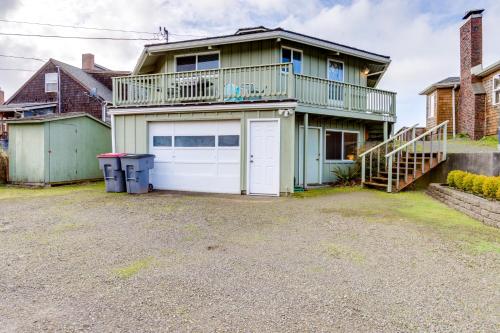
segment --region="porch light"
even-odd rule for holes
[[[370,71],[368,67],[365,67],[362,71],[362,72],[364,75],[368,75]]]

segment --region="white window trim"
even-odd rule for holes
[[[428,118],[430,119],[435,117],[436,115],[436,102],[437,92],[435,91],[428,95],[428,102],[427,100],[428,108]]]
[[[326,69],[326,79],[329,80],[328,74],[329,68],[329,63],[330,61],[340,63],[343,65],[342,77],[342,81],[335,81],[338,82],[345,82],[345,62],[343,61],[332,58],[327,58]],[[335,80],[330,80],[332,81],[334,81]]]
[[[195,56],[196,58],[195,66],[195,70],[198,70],[198,56],[201,55],[218,54],[218,66],[217,70],[221,68],[221,60],[220,51],[206,51],[208,52],[203,52],[184,54],[179,54],[174,56],[174,72],[178,73],[177,68],[177,58],[182,57]],[[210,70],[214,70],[216,69],[212,69]]]
[[[58,92],[59,81],[59,77],[57,72],[53,72],[55,73],[45,73],[45,75],[44,79],[45,79],[44,83],[45,93],[53,93]],[[51,82],[48,82],[47,79],[49,74],[54,75],[55,77],[55,81]],[[47,88],[48,84],[56,84],[56,89],[54,90],[48,90]]]
[[[343,159],[344,153],[344,133],[353,133],[357,134],[358,139],[357,144],[357,149],[359,149],[360,145],[360,138],[361,132],[359,131],[350,130],[330,129],[325,129],[324,134],[323,156],[325,157],[324,162],[329,164],[340,163],[354,163],[357,161],[354,161]],[[341,154],[342,159],[338,160],[328,160],[326,157],[326,137],[328,132],[338,132],[342,133]]]
[[[303,74],[304,64],[304,59],[303,50],[285,46],[283,46],[281,47],[280,56],[280,63],[284,63],[282,62],[283,58],[283,50],[286,49],[291,50],[292,54],[291,55],[291,62],[293,65],[293,54],[294,52],[298,52],[301,53],[301,63],[302,63],[300,72],[296,72],[296,73],[294,69],[294,74],[298,74]]]
[[[495,89],[495,80],[497,80],[500,82],[500,74],[497,74],[493,76],[492,81],[492,104],[495,105],[500,105],[500,97],[499,100],[495,100],[496,92],[499,92],[500,90],[500,84],[499,82],[499,86]]]

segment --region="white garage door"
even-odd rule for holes
[[[149,124],[149,148],[151,153],[156,155],[154,168],[151,172],[152,182],[155,189],[224,193],[240,193],[240,121],[193,121],[191,122],[154,122]]]

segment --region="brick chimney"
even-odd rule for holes
[[[2,105],[5,101],[5,95],[4,91],[0,88],[0,105]]]
[[[480,88],[476,83],[482,82],[475,78],[471,73],[472,68],[482,64],[482,15],[483,9],[469,10],[462,19],[466,21],[460,29],[460,99],[458,121],[458,131],[461,133],[467,133],[472,139],[478,139],[484,136],[485,98],[484,91],[482,94]]]
[[[90,70],[90,71],[95,69],[95,64],[94,55],[89,53],[85,53],[87,54],[82,54],[82,69],[85,70]]]

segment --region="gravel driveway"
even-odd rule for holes
[[[197,332],[470,332],[497,332],[500,328],[500,231],[483,225],[449,209],[420,193],[391,195],[367,190],[336,190],[321,195],[302,198],[272,198],[214,195],[191,195],[159,192],[138,196],[103,193],[102,184],[41,190],[0,189],[0,332],[48,331],[53,332],[160,332],[164,331]]]

